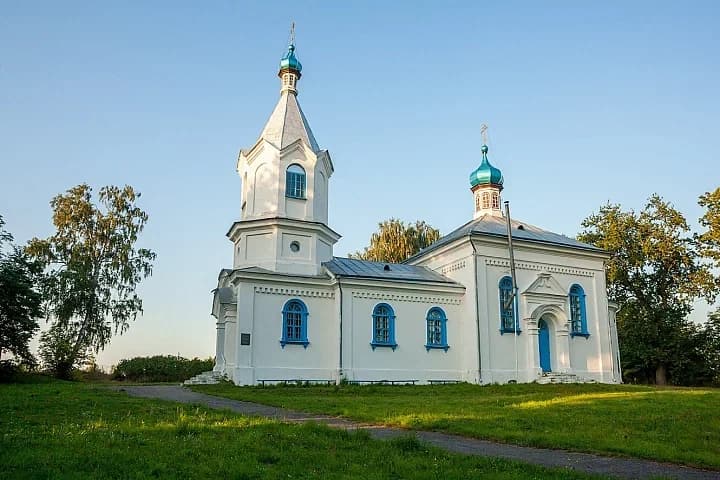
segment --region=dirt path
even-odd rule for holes
[[[609,475],[621,478],[640,479],[658,477],[694,480],[720,480],[720,471],[709,471],[646,460],[612,457],[550,449],[516,446],[437,432],[413,431],[396,428],[364,424],[330,416],[310,414],[259,404],[228,399],[195,392],[181,386],[167,385],[156,385],[152,386],[130,386],[117,388],[133,396],[152,398],[201,405],[215,409],[224,409],[247,415],[262,416],[286,422],[318,422],[333,428],[352,430],[360,429],[367,430],[373,438],[384,439],[402,435],[415,434],[420,440],[451,452],[489,457],[498,457],[551,467],[563,467],[588,473]]]

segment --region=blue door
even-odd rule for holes
[[[538,324],[539,332],[539,349],[540,365],[543,372],[551,372],[550,349],[550,342],[548,325],[544,319],[540,319]]]

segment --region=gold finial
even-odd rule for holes
[[[289,45],[294,45],[295,37],[295,24],[293,20],[291,23]]]
[[[480,128],[482,139],[484,145],[487,145],[488,141],[487,138],[487,133],[488,127],[486,124],[482,124]]]

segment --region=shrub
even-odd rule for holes
[[[18,373],[19,369],[16,363],[10,360],[2,360],[0,363],[0,383],[8,383],[12,382]]]
[[[205,371],[212,370],[215,362],[213,358],[203,359],[194,358],[188,359],[182,357],[169,355],[160,355],[149,357],[137,357],[120,361],[113,371],[113,380],[125,380],[141,382],[160,382],[183,381]]]
[[[36,368],[37,364],[33,362],[33,357],[22,359],[8,359],[0,361],[0,383],[25,383],[29,377],[37,376]]]

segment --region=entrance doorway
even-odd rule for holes
[[[550,336],[548,324],[544,318],[541,318],[538,323],[539,333],[539,351],[540,365],[543,372],[551,372],[550,340]]]

